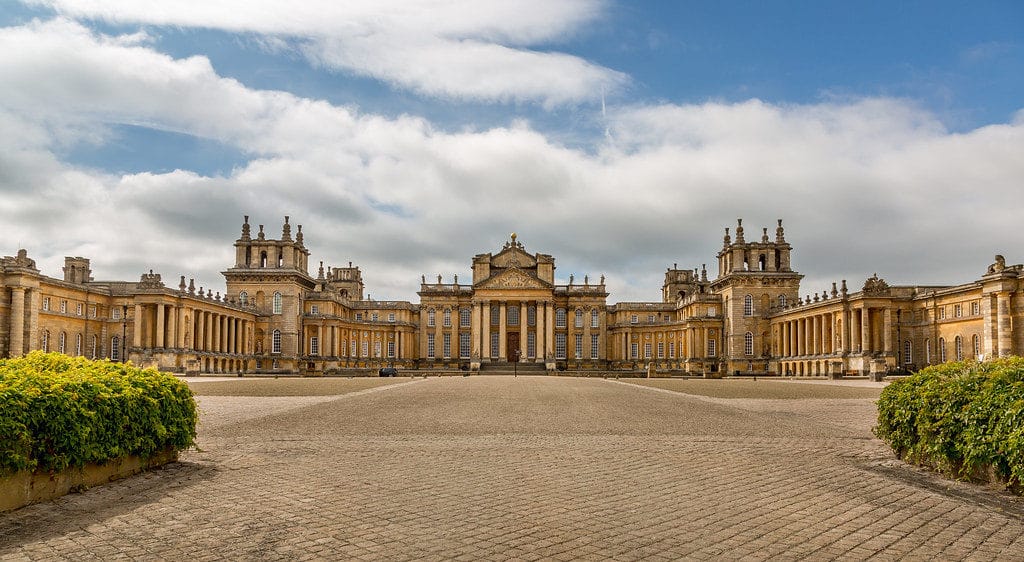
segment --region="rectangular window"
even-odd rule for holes
[[[278,330],[274,330],[272,334],[272,353],[281,353],[281,346],[282,342],[281,337],[281,332]]]
[[[44,297],[42,301],[42,310],[45,311],[49,311],[50,309],[50,297]]]
[[[90,306],[89,311],[89,316],[93,318],[97,318],[97,310],[96,306]]]
[[[353,357],[357,357],[357,343],[354,339],[350,341],[350,356]]]
[[[958,318],[962,317],[963,315],[962,306],[961,304],[958,304],[954,305],[954,316]]]
[[[630,357],[634,359],[638,359],[638,343],[636,342],[632,342],[630,348]]]
[[[393,341],[389,341],[387,345],[388,355],[387,353],[388,358],[394,358],[395,356],[395,342]]]
[[[600,357],[599,350],[599,335],[595,334],[591,334],[591,359],[597,359]]]
[[[650,325],[651,324],[655,323],[655,315],[651,314],[653,315],[648,315],[647,321]]]
[[[389,313],[388,316],[388,321],[389,323],[393,323],[397,320],[396,319],[395,313]]]
[[[65,314],[67,313],[67,304],[68,304],[66,300],[61,300],[60,303],[60,313]]]
[[[657,345],[657,356],[660,360],[665,358],[665,351],[664,342],[658,342]]]
[[[435,322],[435,313],[434,309],[429,309],[427,313],[427,326],[429,327],[433,327],[436,325]]]
[[[319,356],[319,338],[316,336],[312,336],[310,339],[310,355],[315,356]]]
[[[527,356],[530,358],[536,358],[536,332],[529,332],[527,335]]]
[[[559,328],[565,328],[567,324],[566,310],[563,308],[558,308],[555,313],[555,326]]]
[[[368,357],[369,355],[369,348],[368,346],[369,342],[365,340],[361,342],[361,356],[364,357]]]
[[[374,357],[376,358],[380,358],[381,354],[382,346],[380,341],[375,341],[374,344]]]
[[[597,309],[591,311],[591,328],[598,328],[600,325],[600,315]]]
[[[555,355],[556,359],[566,359],[566,333],[555,333]]]
[[[363,317],[363,314],[361,313],[356,313],[355,316],[355,320],[358,321],[362,321]]]
[[[707,308],[708,312],[708,316],[712,317],[717,315],[717,307],[711,306]]]
[[[707,343],[707,353],[708,357],[715,357],[717,354],[716,343],[716,339],[709,339]]]
[[[451,327],[451,310],[446,308],[443,312],[443,327]]]
[[[471,310],[468,308],[461,308],[460,311],[460,327],[471,327]]]
[[[574,317],[574,326],[577,328],[583,328],[583,313],[582,309],[576,309]]]
[[[577,333],[575,336],[575,358],[578,359],[582,358],[583,352],[583,345],[582,334]]]
[[[938,320],[942,320],[946,318],[946,312],[945,307],[940,307],[938,310]]]
[[[507,321],[508,325],[513,326],[518,326],[520,321],[520,305],[516,304],[507,307]]]
[[[906,340],[904,344],[904,364],[910,364],[913,362],[912,353],[912,344],[911,340]]]
[[[669,352],[669,357],[671,358],[675,358],[675,343],[670,341],[668,346]]]
[[[638,315],[634,314],[630,316],[630,323],[633,324],[637,324],[638,322]]]
[[[972,302],[971,307],[971,311],[972,315],[976,315],[980,314],[980,303],[976,302]]]
[[[376,322],[379,320],[379,314],[375,312],[371,314],[371,321]]]
[[[644,358],[649,360],[652,356],[652,347],[651,343],[645,343],[644,346]]]
[[[443,333],[443,358],[451,358],[451,333]]]
[[[315,305],[311,305],[311,311],[310,309],[311,314],[316,315],[320,314],[319,313],[319,306],[314,304]]]
[[[76,313],[79,317],[83,315],[83,304],[79,302],[76,306]]]
[[[492,332],[490,338],[490,357],[495,358],[499,357],[499,333],[496,332]]]
[[[490,307],[490,323],[493,327],[500,323],[500,309],[497,305],[493,304]]]
[[[528,326],[536,326],[536,318],[537,310],[535,306],[531,306],[527,308],[527,322]]]
[[[465,359],[470,357],[471,349],[471,334],[468,332],[461,332],[459,336],[460,359],[461,358]]]

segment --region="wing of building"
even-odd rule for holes
[[[293,238],[287,216],[278,239],[267,238],[262,224],[254,238],[246,216],[232,266],[223,272],[227,286],[223,294],[180,279],[177,287],[167,287],[158,273],[143,273],[138,281],[94,281],[88,258],[67,257],[62,279],[42,275],[25,249],[0,260],[0,354],[11,358],[38,349],[135,363],[177,373],[259,373],[324,374],[365,372],[387,365],[426,370],[478,370],[515,368],[530,371],[654,370],[661,374],[734,374],[823,375],[880,373],[949,361],[1020,354],[1024,343],[1024,269],[1021,265],[1007,266],[1001,255],[975,282],[953,286],[925,285],[891,286],[874,274],[858,290],[850,291],[845,280],[824,292],[800,296],[801,275],[791,269],[791,250],[780,219],[772,237],[764,227],[758,240],[747,241],[741,220],[732,235],[727,227],[713,280],[705,269],[666,269],[660,302],[609,302],[604,276],[555,284],[555,257],[529,251],[514,233],[501,249],[472,257],[472,277],[465,283],[420,277],[419,303],[367,299],[359,267],[319,267],[316,277],[310,275],[301,224]]]

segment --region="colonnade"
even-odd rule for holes
[[[232,354],[251,354],[253,345],[252,336],[255,321],[239,316],[200,308],[174,304],[152,303],[135,303],[134,310],[133,347],[144,349],[183,349],[201,352]]]
[[[517,351],[519,360],[535,360],[542,363],[547,357],[555,358],[555,304],[549,300],[495,301],[480,300],[472,302],[470,329],[470,356],[505,361],[512,359]],[[586,317],[582,328],[576,329],[585,333],[585,352],[589,357],[590,320]],[[508,349],[509,333],[518,333],[518,349]],[[498,310],[498,322],[495,327],[491,321],[493,310]],[[532,306],[535,310],[533,325],[529,321],[529,311]],[[452,331],[457,335],[459,322],[453,322]],[[497,334],[497,347],[493,346],[493,334]],[[439,325],[437,330],[440,334],[445,328]],[[455,357],[460,356],[457,349],[451,355]],[[515,322],[510,324],[510,316],[516,318]],[[566,326],[567,334],[570,323],[567,318]],[[457,340],[457,336],[453,336],[453,340]]]
[[[411,355],[407,348],[410,340],[407,334],[400,330],[367,330],[363,328],[317,324],[306,326],[307,340],[305,351],[308,355],[356,360],[372,358],[379,359],[403,359]],[[319,349],[314,353],[311,337],[316,337]],[[389,349],[389,343],[394,343],[394,350]],[[378,350],[376,343],[381,344]]]
[[[891,309],[864,306],[845,311],[824,312],[779,322],[778,327],[779,344],[776,353],[782,358],[808,356],[831,355],[847,352],[851,353],[872,354],[882,352],[887,354],[892,352],[892,335],[893,321]]]

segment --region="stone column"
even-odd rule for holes
[[[164,324],[165,320],[165,314],[164,305],[159,303],[155,305],[156,312],[155,327],[155,337],[154,348],[163,348],[165,340]]]
[[[849,351],[854,352],[862,352],[861,337],[861,309],[851,309],[849,312],[850,321],[847,330],[850,336],[850,347]]]
[[[850,329],[851,315],[849,311],[843,310],[840,316],[842,324],[840,328],[840,352],[847,353],[851,350],[850,335]]]
[[[545,327],[546,319],[546,310],[547,304],[543,302],[538,302],[536,316],[536,338],[535,340],[537,361],[543,362],[545,354],[545,343],[546,331]]]
[[[545,305],[546,315],[545,313],[546,321],[546,334],[545,353],[548,354],[554,355],[554,303],[550,302]]]
[[[488,300],[487,302],[483,303],[481,310],[481,323],[482,327],[481,334],[482,337],[481,342],[482,357],[490,359],[493,355],[490,345],[491,315],[492,305]]]
[[[9,356],[13,358],[24,356],[24,350],[25,295],[25,288],[21,287],[12,287],[12,300],[9,345]]]
[[[886,354],[890,354],[892,351],[892,324],[891,309],[886,307],[883,311],[883,318],[882,349]]]
[[[177,348],[177,335],[178,319],[177,321],[178,314],[177,307],[170,305],[167,311],[168,316],[167,321],[167,331],[165,343],[165,347],[173,348]]]
[[[480,303],[474,302],[472,304],[471,321],[471,357],[480,358],[483,356],[481,352],[481,307]]]
[[[143,313],[143,304],[135,304],[134,311],[135,315],[133,329],[133,346],[137,348],[142,347],[142,335]]]
[[[528,359],[527,339],[528,327],[527,308],[523,302],[521,302],[517,305],[519,309],[520,353],[519,359],[523,361]]]
[[[820,322],[821,320],[820,315],[814,315],[809,320],[809,324],[811,331],[811,355],[817,355],[821,353],[820,328]]]
[[[507,305],[504,301],[500,303],[499,316],[499,360],[506,361],[508,360],[506,345],[507,327],[506,328],[507,312]]]
[[[1012,336],[1010,306],[1010,298],[1008,292],[1000,292],[996,294],[997,323],[996,327],[998,354],[1000,356],[1007,356],[1012,354]]]
[[[873,351],[872,330],[870,315],[870,309],[866,307],[861,309],[861,339],[862,351],[866,353]]]

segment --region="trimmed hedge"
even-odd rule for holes
[[[901,459],[935,468],[959,479],[972,479],[991,471],[1011,488],[1019,492],[1024,482],[1024,357],[1008,357],[985,362],[957,362],[928,367],[905,379],[894,381],[882,391],[878,404],[878,424],[874,433],[889,444]]]
[[[88,463],[100,463],[130,455],[146,458],[166,449],[182,450],[193,446],[196,433],[197,411],[192,392],[184,382],[152,369],[140,369],[132,365],[36,351],[22,358],[0,360],[0,475],[26,470],[59,471],[69,467],[80,467]]]

